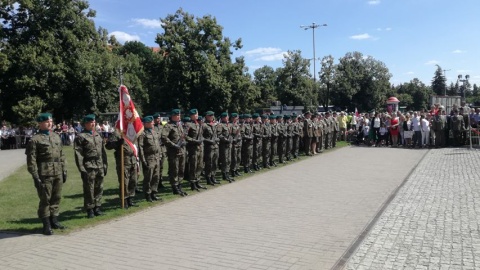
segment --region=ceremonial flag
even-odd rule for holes
[[[355,108],[355,116],[358,117],[359,117],[359,114],[357,108]]]
[[[119,88],[120,99],[119,106],[119,117],[115,125],[116,129],[120,131],[124,136],[124,138],[133,150],[137,157],[137,152],[136,148],[133,144],[136,140],[138,136],[143,130],[143,124],[136,110],[133,102],[126,86],[122,85]]]

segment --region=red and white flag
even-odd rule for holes
[[[359,114],[357,109],[355,106],[355,116],[358,117],[359,117]]]
[[[137,154],[136,148],[133,144],[136,140],[138,136],[143,130],[144,127],[142,122],[136,109],[126,86],[122,85],[119,88],[119,94],[120,98],[119,107],[119,117],[115,125],[116,129],[123,133],[124,138],[133,150],[136,156]]]

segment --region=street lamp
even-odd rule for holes
[[[445,80],[444,96],[448,95],[446,94],[447,92],[447,84],[446,71],[450,71],[452,69],[445,70],[447,69],[443,69],[443,72]]]
[[[465,95],[466,89],[468,82],[469,77],[470,77],[469,75],[465,75],[465,79],[462,79],[462,75],[458,75],[457,79],[457,83],[459,81],[463,83],[462,90],[463,101],[466,101]]]
[[[310,25],[301,25],[300,27],[306,30],[312,29],[313,39],[313,55],[314,77],[314,82],[316,82],[316,65],[315,48],[315,29],[319,27],[326,26],[328,25],[326,24],[319,25],[314,22]]]

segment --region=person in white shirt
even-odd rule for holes
[[[417,112],[414,112],[414,116],[413,116],[411,121],[412,123],[412,128],[414,132],[413,141],[412,145],[414,148],[416,144],[419,147],[423,146],[422,145],[421,123],[421,120]]]
[[[425,117],[423,114],[421,117],[421,127],[422,145],[423,147],[427,147],[429,145],[430,141],[430,129],[429,122]]]

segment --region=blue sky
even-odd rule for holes
[[[317,59],[327,55],[332,55],[336,61],[348,52],[358,51],[385,63],[392,75],[391,82],[396,85],[417,78],[429,86],[438,63],[446,71],[447,83],[456,82],[458,75],[470,75],[470,83],[480,85],[480,0],[298,0],[294,1],[278,0],[274,1],[248,0],[239,1],[213,0],[89,0],[90,8],[97,10],[96,26],[105,28],[120,41],[138,40],[149,46],[156,46],[155,41],[156,34],[162,32],[159,19],[175,13],[180,7],[185,11],[197,17],[211,14],[224,29],[223,34],[233,40],[242,37],[243,49],[234,52],[234,56],[244,56],[250,72],[265,65],[275,68],[282,66],[283,54],[289,50],[301,50],[303,58],[313,58],[312,30],[303,30],[300,25],[323,24],[329,25],[315,29],[315,51]],[[316,71],[320,71],[320,61],[316,62]]]

